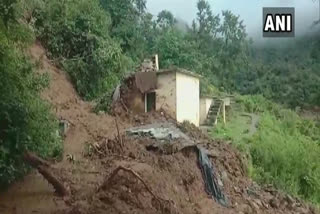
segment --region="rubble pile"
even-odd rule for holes
[[[105,139],[95,146],[94,153],[89,157],[100,161],[104,167],[106,174],[104,182],[96,184],[97,188],[89,195],[77,198],[67,211],[74,214],[105,213],[188,213],[211,213],[280,213],[294,213],[298,214],[317,213],[314,209],[297,199],[275,190],[271,187],[261,187],[248,179],[241,155],[231,146],[222,142],[212,140],[199,132],[196,128],[189,124],[179,125],[180,129],[174,124],[170,123],[154,123],[149,125],[126,129],[127,133],[120,136],[124,145],[120,145],[119,138],[111,139]],[[215,171],[217,186],[226,196],[227,204],[212,199],[207,190],[204,177],[199,164],[199,157],[197,145],[206,150],[210,161]]]

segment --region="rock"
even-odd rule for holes
[[[279,208],[280,204],[280,202],[276,199],[274,198],[269,201],[270,206],[276,209]]]
[[[260,208],[258,205],[259,204],[257,204],[253,201],[250,202],[250,203],[253,209],[257,212]]]
[[[285,198],[286,201],[289,205],[295,203],[295,200],[289,195],[288,194]]]
[[[222,187],[224,186],[222,181],[219,177],[217,180],[218,181],[218,185]]]
[[[136,155],[132,152],[130,152],[129,155],[130,158],[135,159],[136,159]]]
[[[267,209],[269,209],[269,204],[265,203],[266,202],[262,202],[263,206]]]
[[[297,210],[296,208],[296,212],[300,214],[309,214],[309,212],[310,214],[309,209],[301,207],[300,206]]]
[[[208,152],[208,156],[212,158],[218,158],[219,156],[219,152],[215,150],[211,150]]]
[[[246,189],[248,190],[247,191],[248,195],[256,197],[260,197],[259,196],[257,193],[256,189],[255,189],[251,187],[250,187]]]
[[[226,171],[223,171],[221,174],[222,181],[223,180],[228,180],[228,175]]]
[[[254,199],[253,201],[260,207],[263,207],[262,201],[258,199]]]
[[[66,120],[62,119],[59,121],[60,133],[62,137],[66,136],[67,133],[70,127],[70,123]]]
[[[234,187],[235,194],[236,193],[241,194],[241,190],[237,187]]]
[[[238,203],[236,202],[231,206],[234,208],[236,208],[238,205]]]
[[[241,212],[245,214],[249,214],[253,213],[253,211],[251,207],[252,206],[250,206],[247,204],[242,204],[238,206],[239,214]]]
[[[289,210],[294,210],[297,206],[297,204],[295,203],[291,203],[293,204],[288,204],[287,207]]]

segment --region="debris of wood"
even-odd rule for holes
[[[50,167],[50,163],[49,163],[46,161],[40,158],[33,153],[32,153],[28,151],[27,150],[24,154],[24,160],[28,162],[28,164],[29,164],[33,167],[37,168],[39,166],[43,166]]]
[[[115,118],[116,127],[117,129],[118,139],[120,143],[121,149],[123,149],[123,142],[122,138],[120,134],[118,123],[117,119],[117,115]]]
[[[129,112],[129,110],[125,103],[124,103],[122,99],[120,99],[122,105],[126,111],[128,114]]]
[[[40,158],[34,154],[28,151],[27,150],[24,154],[23,159],[24,157],[24,161],[34,168],[36,168],[41,175],[53,186],[59,196],[64,197],[70,195],[70,192],[68,188],[66,187],[65,186],[62,181],[61,181],[49,171],[52,169],[49,164],[49,163],[44,160]]]
[[[123,171],[130,173],[139,180],[140,180],[147,190],[154,198],[155,199],[160,203],[164,202],[171,203],[172,203],[172,201],[164,199],[154,194],[152,190],[151,189],[141,177],[138,173],[129,168],[123,167],[124,166],[119,166],[112,172],[108,179],[104,181],[104,182],[101,186],[98,191],[103,190],[107,191],[110,187],[110,184],[111,182],[118,173],[118,172],[122,170]]]

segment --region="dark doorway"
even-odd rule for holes
[[[148,112],[155,111],[156,109],[156,93],[154,92],[150,92],[152,93],[147,93],[146,96],[146,112]]]

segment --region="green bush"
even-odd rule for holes
[[[40,99],[39,93],[48,82],[45,77],[34,74],[32,65],[17,45],[6,37],[4,32],[0,31],[0,117],[0,188],[6,187],[16,179],[22,176],[27,172],[28,168],[24,163],[22,159],[22,153],[26,150],[32,151],[44,158],[60,158],[62,151],[62,145],[60,137],[57,133],[58,129],[58,123],[54,117],[50,112],[50,106]],[[14,33],[12,30],[10,33]]]
[[[51,0],[44,0],[32,9],[35,19],[34,26],[37,32],[39,38],[48,50],[52,58],[57,58],[62,64],[65,70],[69,73],[74,84],[80,95],[88,99],[97,98],[108,91],[112,90],[119,81],[125,68],[130,62],[122,53],[120,46],[109,36],[109,30],[111,22],[110,17],[101,7],[98,0],[89,1],[83,0],[69,0],[65,1]]]
[[[252,140],[250,147],[250,151],[255,169],[255,178],[259,181],[265,183],[271,183],[289,192],[315,202],[320,203],[320,146],[310,137],[310,133],[306,132],[305,122],[302,122],[297,116],[293,117],[284,117],[280,119],[269,113],[263,113],[259,126],[259,131]],[[286,112],[290,115],[295,114],[292,112]]]
[[[244,111],[257,114],[260,118],[257,131],[251,138],[243,131],[251,125],[243,117],[236,114],[226,125],[220,124],[213,129],[213,137],[231,140],[235,146],[248,155],[248,162],[249,174],[257,181],[264,184],[271,184],[285,191],[316,203],[320,203],[320,126],[314,121],[303,119],[293,111],[284,108],[266,99],[262,96],[238,96],[237,99]]]

